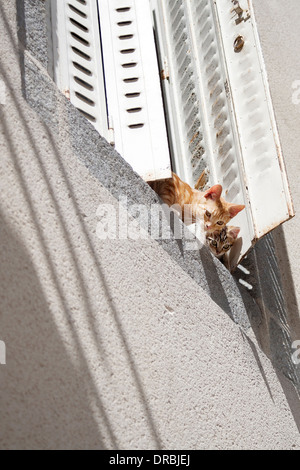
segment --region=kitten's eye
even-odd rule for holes
[[[211,244],[216,247],[217,245],[217,243],[214,239],[213,241],[212,239]]]
[[[227,251],[231,246],[230,244],[225,244],[227,245],[224,245],[223,249]]]
[[[221,225],[220,226],[224,224],[224,222],[223,221],[219,221],[218,220],[217,225]]]
[[[205,214],[209,219],[211,217],[211,213],[207,210],[206,210]]]

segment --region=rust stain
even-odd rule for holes
[[[230,11],[233,13],[238,16],[237,17],[235,20],[236,25],[240,24],[243,20],[245,22],[249,20],[251,17],[249,10],[244,10],[243,7],[242,9],[238,0],[231,0],[233,4],[235,7]]]
[[[190,145],[192,143],[199,134],[199,131],[196,131],[196,132],[193,136],[190,141]]]
[[[164,70],[161,70],[160,74],[161,80],[169,80],[170,76],[169,78],[169,73],[163,69]]]
[[[203,170],[194,187],[195,187],[195,189],[199,190],[200,187],[202,189],[206,184],[208,180],[207,173],[206,175],[206,170]]]
[[[245,42],[245,40],[243,36],[242,35],[238,35],[234,41],[234,50],[237,54],[239,52],[243,49]]]

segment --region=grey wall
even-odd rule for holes
[[[0,365],[0,394],[1,400],[0,443],[1,449],[124,448],[195,448],[300,448],[300,417],[297,393],[298,370],[291,362],[289,329],[283,347],[280,335],[286,304],[283,296],[280,310],[271,310],[270,318],[266,316],[266,302],[272,300],[271,280],[281,280],[273,239],[269,238],[258,246],[248,263],[256,262],[252,276],[253,297],[204,248],[197,252],[187,251],[187,240],[154,240],[149,237],[146,223],[144,240],[99,240],[95,232],[99,219],[96,214],[99,204],[111,204],[118,215],[127,216],[126,209],[119,206],[118,198],[127,195],[130,206],[141,201],[150,211],[150,204],[157,202],[156,196],[57,90],[47,72],[47,45],[44,2],[18,1],[11,0],[0,4],[2,54],[0,58],[1,92],[0,116],[1,154],[0,340],[5,341],[7,350],[7,365]],[[268,247],[274,255],[271,267],[263,261]],[[264,282],[265,300],[258,274],[264,274]],[[272,336],[271,315],[275,325]],[[261,333],[267,331],[268,342]]]
[[[296,0],[287,0],[284,4],[278,0],[270,0],[262,1],[254,0],[256,19],[269,80],[270,87],[280,138],[296,214],[295,218],[285,224],[274,231],[271,243],[266,247],[265,258],[272,258],[270,272],[280,273],[280,288],[272,287],[271,275],[266,287],[262,287],[263,291],[262,295],[267,303],[266,318],[272,317],[280,329],[281,341],[286,345],[285,330],[292,339],[300,340],[300,317],[299,313],[300,291],[300,252],[298,246],[300,224],[299,220],[300,198],[299,178],[300,170],[300,150],[299,139],[300,117],[299,91],[300,87],[296,82],[300,80],[300,36],[299,32],[300,12],[300,3]],[[273,300],[267,296],[268,289],[277,292],[277,296],[273,295]],[[265,337],[268,329],[266,324],[263,330]],[[297,376],[300,384],[299,370]],[[261,280],[265,275],[260,275]],[[276,256],[274,260],[274,249]]]

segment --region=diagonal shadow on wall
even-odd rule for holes
[[[7,350],[7,365],[0,367],[0,378],[1,401],[7,405],[1,410],[0,435],[0,448],[5,449],[28,449],[31,441],[37,443],[40,449],[85,449],[85,432],[94,437],[94,442],[89,445],[96,449],[103,449],[104,445],[101,432],[87,401],[88,387],[82,378],[86,371],[86,365],[83,357],[79,356],[76,366],[72,363],[53,318],[39,279],[29,253],[0,210],[0,276],[1,280],[0,297],[0,310],[1,338],[5,339]],[[103,419],[103,432],[107,432],[107,423]],[[14,387],[17,379],[18,388]],[[66,423],[70,423],[67,431]],[[18,423],[14,427],[11,423]]]
[[[299,430],[300,432],[300,364],[295,364],[292,359],[294,351],[293,342],[300,338],[300,321],[294,285],[282,225],[260,240],[253,249],[243,261],[234,274],[235,279],[242,296],[249,293],[260,308],[262,313],[259,323],[252,319],[251,325],[260,346],[272,363],[285,392]],[[283,375],[291,381],[290,386],[284,381]]]

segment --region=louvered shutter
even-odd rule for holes
[[[56,82],[62,91],[69,97],[71,101],[92,123],[95,127],[120,153],[140,176],[146,180],[163,179],[171,176],[169,151],[153,31],[149,0],[52,0],[52,10],[53,32],[55,47],[54,65]]]
[[[224,190],[223,195],[228,201],[246,205],[246,209],[233,219],[233,224],[241,227],[241,239],[231,254],[231,269],[235,266],[259,238],[294,215],[265,70],[251,2],[232,0],[151,0],[155,18],[161,66],[168,71],[164,84],[164,90],[168,111],[168,123],[172,141],[176,172],[193,186],[204,168],[207,172],[209,185],[220,183]]]
[[[53,52],[54,78],[59,88],[107,140],[111,140],[108,130],[107,115],[104,81],[101,56],[101,47],[97,4],[96,0],[51,0],[51,9]]]

